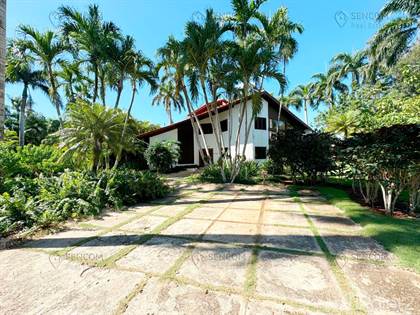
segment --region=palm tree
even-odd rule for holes
[[[94,74],[94,82],[92,99],[94,103],[98,97],[100,68],[101,63],[106,59],[105,52],[106,47],[109,47],[120,36],[118,28],[111,22],[103,22],[101,14],[97,5],[90,5],[87,14],[83,14],[68,6],[63,6],[58,9],[61,25],[62,32],[66,39],[70,44],[69,46],[74,47],[74,53],[76,54],[81,50],[86,56],[81,56],[81,60],[89,63]]]
[[[13,42],[8,46],[6,72],[6,81],[10,83],[18,83],[23,84],[23,88],[19,112],[19,145],[23,146],[25,142],[24,134],[25,128],[25,114],[28,104],[29,89],[39,89],[49,95],[49,89],[47,85],[47,80],[45,79],[43,71],[33,69],[33,64],[34,60],[24,51],[17,48],[14,42]]]
[[[91,170],[96,171],[102,166],[109,167],[109,154],[112,153],[118,155],[121,149],[128,151],[134,150],[134,144],[136,136],[136,130],[129,125],[125,128],[125,115],[123,112],[105,107],[99,104],[92,104],[79,100],[69,105],[65,127],[57,133],[60,139],[60,147],[65,149],[63,157],[70,156],[77,156],[84,159],[88,158],[92,161]],[[121,140],[121,134],[124,127],[125,129],[125,137]]]
[[[179,113],[184,108],[184,104],[182,96],[177,92],[175,87],[172,82],[168,83],[162,82],[159,86],[157,95],[153,98],[152,105],[163,104],[168,117],[169,124],[173,124],[172,113],[172,108],[176,109]]]
[[[254,33],[258,31],[258,27],[254,24],[253,25],[251,21],[259,16],[259,7],[267,0],[231,0],[231,4],[234,11],[234,15],[225,15],[224,18],[227,21],[231,23],[230,28],[234,33],[238,39],[239,44],[244,44],[246,39],[249,34]]]
[[[353,110],[348,110],[341,112],[334,110],[330,110],[327,114],[325,121],[326,126],[325,131],[334,133],[341,134],[346,138],[347,138],[352,134],[357,131],[360,112]]]
[[[349,75],[351,75],[351,82],[352,92],[354,92],[356,88],[360,85],[362,76],[363,70],[367,63],[367,57],[365,51],[360,51],[353,54],[345,53],[341,53],[335,56],[331,61],[332,67],[337,73],[338,79],[345,78]]]
[[[410,47],[417,35],[420,24],[420,5],[418,0],[389,0],[381,10],[378,16],[378,21],[382,21],[384,18],[396,13],[400,16],[383,25],[370,41],[370,49],[374,58],[372,62],[384,63],[387,66],[395,65],[399,59]]]
[[[89,78],[84,75],[80,68],[80,63],[76,62],[70,63],[66,61],[63,61],[59,64],[61,65],[61,70],[57,74],[58,77],[62,79],[60,85],[64,89],[64,93],[69,103],[73,102],[78,98],[82,98],[81,94],[76,91],[82,87],[80,86],[88,86],[92,83]],[[89,96],[87,91],[83,96]]]
[[[262,35],[266,42],[275,49],[280,59],[282,60],[283,72],[284,77],[286,77],[286,67],[291,58],[296,54],[298,47],[297,41],[292,34],[297,33],[301,34],[303,31],[303,27],[301,24],[293,22],[289,19],[287,8],[281,7],[274,14],[271,19],[262,14],[257,16],[263,26],[263,30]],[[281,91],[280,106],[277,120],[280,121],[283,103],[284,87]]]
[[[59,39],[57,34],[52,31],[47,31],[42,33],[31,27],[23,25],[19,27],[20,32],[25,36],[24,40],[20,41],[20,44],[31,52],[42,67],[48,79],[49,87],[49,96],[57,111],[58,118],[62,124],[61,112],[62,104],[58,90],[58,84],[57,82],[55,68],[59,61],[59,57],[66,49],[65,45]]]
[[[318,106],[322,101],[329,105],[330,108],[334,107],[336,97],[336,93],[347,93],[348,89],[346,85],[339,80],[340,75],[336,68],[331,67],[326,74],[322,73],[317,73],[311,77],[316,80],[313,84],[314,89],[313,94],[316,100],[315,101]]]
[[[193,21],[188,22],[185,29],[185,38],[183,42],[183,48],[185,52],[186,61],[192,70],[189,80],[193,87],[191,90],[193,99],[197,99],[198,94],[196,92],[198,89],[193,86],[198,83],[203,94],[206,107],[209,114],[209,119],[214,131],[217,147],[219,152],[219,156],[223,156],[223,151],[224,145],[218,117],[217,99],[217,92],[213,90],[213,99],[210,101],[207,90],[210,64],[220,53],[222,49],[221,37],[228,29],[215,15],[212,9],[207,9],[206,16],[203,25]]]
[[[183,96],[184,101],[186,105],[193,130],[194,136],[198,145],[200,156],[206,165],[210,156],[205,136],[200,123],[194,110],[185,82],[185,77],[190,70],[187,66],[183,44],[172,36],[170,36],[164,46],[158,49],[158,54],[160,61],[157,67],[158,71],[163,70],[163,74],[162,81],[170,81],[174,83],[175,88],[175,92]]]
[[[136,53],[135,49],[134,38],[130,36],[126,36],[126,37],[119,40],[114,41],[106,50],[107,55],[110,62],[110,68],[112,75],[111,86],[117,90],[117,96],[116,101],[114,107],[118,108],[121,95],[124,86],[124,82],[127,78],[129,73],[129,68]]]
[[[298,85],[295,89],[291,91],[289,95],[295,101],[291,105],[295,107],[295,108],[299,110],[303,107],[304,111],[305,119],[305,123],[308,124],[308,106],[314,108],[316,105],[314,94],[314,84],[310,83],[306,85]]]

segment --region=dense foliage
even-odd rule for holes
[[[299,178],[303,179],[305,183],[313,183],[325,176],[328,171],[332,170],[334,165],[333,156],[333,140],[330,135],[316,132],[305,134],[300,131],[292,129],[280,130],[271,140],[269,152],[268,154],[273,163],[279,166],[288,167],[295,182]]]
[[[220,163],[209,165],[204,168],[199,175],[199,180],[206,182],[219,183],[223,183],[224,179],[220,172],[224,173],[225,178],[230,178],[232,170],[231,164],[220,162]],[[242,167],[237,175],[234,180],[234,183],[249,184],[253,184],[257,182],[262,170],[261,166],[257,162],[253,161],[243,161]]]
[[[384,206],[387,212],[392,213],[399,196],[403,190],[408,190],[410,195],[410,210],[413,212],[417,210],[419,206],[420,183],[419,179],[420,175],[420,151],[418,145],[420,142],[420,125],[396,125],[386,128],[382,128],[370,133],[356,134],[342,143],[338,160],[347,168],[347,175],[357,182],[359,190],[361,194],[367,203],[373,203],[376,199],[378,195],[378,189],[380,189]]]
[[[60,158],[63,151],[51,145],[27,145],[21,148],[14,143],[2,142],[0,146],[0,235],[4,235],[33,227],[46,226],[59,222],[68,218],[77,218],[81,216],[99,214],[104,207],[121,207],[164,196],[168,192],[168,188],[156,174],[123,168],[119,168],[95,173],[85,170],[75,170],[74,165],[67,160]]]
[[[180,156],[180,150],[179,143],[174,141],[161,141],[150,144],[144,153],[145,158],[150,169],[165,173],[173,168],[177,162]]]

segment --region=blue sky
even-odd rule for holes
[[[20,24],[29,24],[41,30],[54,29],[58,23],[53,13],[60,5],[67,4],[84,11],[91,2],[99,5],[105,20],[111,20],[119,26],[124,34],[132,35],[136,40],[136,45],[150,58],[155,59],[156,50],[164,44],[169,35],[173,34],[176,38],[182,38],[186,21],[200,18],[200,13],[211,6],[218,14],[231,13],[230,0],[102,0],[98,1],[78,0],[65,1],[51,0],[10,0],[7,5],[7,38],[17,37],[16,27]],[[326,71],[330,59],[339,52],[354,52],[365,47],[366,43],[379,27],[374,20],[376,15],[386,0],[357,1],[353,0],[290,0],[286,1],[269,0],[262,5],[262,11],[268,14],[273,13],[280,6],[288,7],[291,18],[305,27],[304,33],[297,36],[299,44],[299,51],[288,67],[287,74],[289,89],[308,82],[313,74]],[[133,114],[137,119],[150,121],[163,125],[167,124],[167,117],[162,107],[152,107],[148,87],[144,86],[139,92],[134,107]],[[49,117],[55,117],[55,111],[49,100],[40,93],[33,92],[32,96],[36,104],[34,109]],[[16,96],[21,94],[21,85],[6,85],[7,96]],[[128,88],[123,94],[120,104],[124,107],[128,105],[130,96]],[[265,88],[270,92],[278,94],[278,86],[269,81]],[[114,104],[115,93],[108,93],[108,104]],[[174,113],[174,119],[178,120],[184,117],[185,113]],[[309,117],[312,122],[317,113],[311,110]],[[303,118],[303,112],[297,112],[298,117]],[[5,103],[10,103],[7,98]]]

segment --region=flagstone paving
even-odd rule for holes
[[[418,303],[420,296],[420,274],[398,267],[396,259],[373,239],[364,236],[362,228],[346,217],[341,210],[329,204],[315,192],[309,190],[301,191],[296,198],[282,186],[206,185],[192,185],[184,187],[173,196],[118,212],[109,210],[101,216],[80,222],[69,222],[62,231],[26,242],[18,248],[1,250],[0,255],[0,314],[335,314],[420,314]]]

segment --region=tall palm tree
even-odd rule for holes
[[[334,107],[337,92],[338,93],[347,93],[348,88],[345,84],[340,81],[340,75],[336,68],[331,67],[326,74],[322,73],[317,73],[311,77],[316,80],[313,84],[314,91],[313,92],[315,99],[316,104],[319,105],[322,101],[329,105],[330,108]]]
[[[208,95],[208,81],[210,64],[222,50],[222,46],[221,37],[228,29],[215,15],[212,9],[207,9],[204,22],[202,24],[192,21],[187,23],[185,29],[185,38],[183,42],[183,47],[185,51],[186,62],[192,67],[192,73],[189,79],[192,86],[198,83],[202,91],[210,122],[212,125],[215,136],[219,156],[223,156],[223,151],[224,145],[218,117],[217,99],[217,93],[213,93],[213,98],[211,101]],[[191,91],[194,99],[198,99],[195,86]]]
[[[172,113],[172,108],[176,109],[179,113],[184,107],[184,102],[182,96],[177,92],[175,87],[172,82],[167,83],[163,82],[159,85],[157,94],[152,101],[152,105],[163,104],[166,112],[168,116],[168,120],[169,124],[173,124]]]
[[[94,79],[92,99],[94,103],[98,97],[100,68],[101,63],[106,59],[105,48],[112,44],[120,36],[118,27],[113,22],[104,22],[101,14],[97,5],[90,5],[87,14],[83,14],[68,6],[63,6],[58,9],[61,25],[62,33],[71,45],[75,54],[82,52],[81,60],[89,63],[94,75]]]
[[[209,160],[210,155],[209,152],[206,139],[199,120],[193,108],[192,102],[190,97],[188,91],[185,81],[187,75],[190,71],[186,61],[183,44],[172,36],[170,36],[164,46],[158,49],[158,54],[160,61],[157,67],[158,71],[163,70],[163,75],[162,80],[167,81],[172,81],[174,84],[176,93],[182,94],[187,109],[193,130],[194,136],[198,145],[199,153],[202,160],[206,165]]]
[[[124,82],[128,77],[129,72],[129,68],[136,53],[134,41],[134,38],[130,36],[127,36],[119,40],[113,41],[111,45],[106,49],[106,53],[110,62],[110,69],[112,73],[111,78],[111,86],[116,89],[117,93],[116,101],[114,107],[118,108],[122,91],[124,87]]]
[[[418,0],[389,0],[381,10],[378,16],[378,21],[382,21],[386,17],[395,14],[399,16],[383,25],[370,41],[370,48],[374,57],[373,62],[383,63],[387,66],[395,65],[399,59],[410,47],[417,35],[420,25],[420,5]]]
[[[13,83],[23,84],[23,87],[19,112],[19,145],[23,146],[25,142],[25,125],[26,111],[28,104],[29,89],[39,89],[49,95],[49,89],[43,71],[33,69],[33,64],[34,60],[23,51],[19,49],[17,49],[13,42],[12,42],[8,49],[7,55],[6,76],[6,82]]]
[[[62,102],[59,94],[55,68],[59,61],[60,55],[67,49],[56,33],[52,31],[47,31],[42,33],[30,26],[21,25],[19,28],[20,32],[26,37],[19,43],[31,52],[42,67],[48,79],[49,87],[49,96],[56,109],[59,121],[62,123],[62,118],[61,114]]]
[[[276,11],[274,15],[270,18],[260,13],[257,17],[263,25],[263,30],[262,35],[268,44],[274,48],[282,62],[283,74],[286,78],[286,67],[289,62],[297,52],[298,46],[296,39],[293,36],[294,33],[302,33],[304,29],[302,25],[289,20],[287,8],[281,7]],[[281,91],[280,106],[277,120],[280,121],[283,103],[283,98],[285,90],[284,87]]]
[[[352,92],[354,92],[356,88],[360,85],[362,76],[363,70],[367,63],[367,57],[365,51],[360,51],[353,54],[347,53],[340,53],[331,59],[332,67],[337,73],[339,78],[346,78],[349,74],[351,77],[351,82]]]
[[[305,123],[308,124],[308,107],[310,107],[314,108],[316,105],[314,94],[314,84],[310,83],[306,85],[299,85],[294,89],[291,91],[289,95],[295,101],[291,105],[295,107],[295,108],[299,110],[303,107],[304,111]]]
[[[258,30],[258,27],[252,23],[252,19],[256,19],[259,14],[259,9],[262,4],[268,0],[231,0],[231,4],[235,13],[231,15],[225,15],[224,18],[227,21],[231,23],[230,29],[232,30],[238,39],[238,42],[244,44],[246,39],[249,34],[254,33]]]

